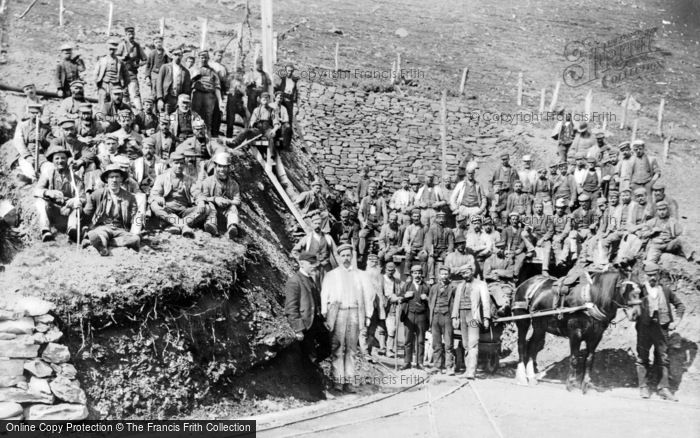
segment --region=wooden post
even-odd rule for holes
[[[662,98],[660,102],[657,119],[657,132],[658,136],[663,138],[663,115],[665,103],[665,99]]]
[[[447,156],[447,113],[446,106],[447,90],[443,90],[442,94],[441,105],[441,135],[442,157],[442,168],[441,172],[443,181],[447,173],[447,162],[446,164]]]
[[[400,53],[397,52],[396,68],[396,72],[395,83],[399,84],[400,82],[401,84],[401,75],[402,77],[401,68],[401,57]]]
[[[208,20],[205,18],[202,24],[201,33],[201,37],[200,50],[204,50],[206,46],[206,38],[207,34]]]
[[[393,84],[394,84],[395,78],[396,65],[396,61],[394,59],[392,62],[391,70],[391,74],[389,78],[390,83]]]
[[[664,148],[663,155],[664,163],[666,163],[668,159],[668,157],[670,150],[670,144],[672,140],[672,136],[669,136],[664,138]]]
[[[244,71],[244,66],[242,65],[241,58],[241,53],[243,49],[243,21],[238,26],[238,33],[236,45],[234,52],[234,70],[239,68]]]
[[[603,120],[602,131],[605,132],[607,128],[607,124],[608,118],[605,116],[604,115]]]
[[[561,83],[560,81],[557,81],[555,87],[552,98],[552,100],[550,103],[549,111],[552,112],[554,111],[557,101],[560,87]]]
[[[339,69],[339,44],[337,41],[335,48],[334,61],[335,59],[335,72],[337,73]]]
[[[64,15],[64,0],[59,0],[59,26],[62,27],[64,26],[63,13]]]
[[[274,68],[273,55],[273,0],[261,0],[261,44],[263,63],[263,70],[272,77]],[[271,83],[269,87],[269,92],[271,96],[274,96],[274,90]]]
[[[163,16],[160,20],[160,36],[163,37],[164,37],[165,27],[165,19]]]
[[[542,88],[541,91],[540,103],[539,108],[539,113],[542,114],[544,113],[545,106],[546,92],[546,88]]]
[[[517,95],[517,106],[522,106],[522,98],[523,78],[523,73],[519,72],[518,76]]]
[[[622,118],[620,126],[620,129],[624,129],[626,125],[627,111],[629,106],[630,98],[631,97],[630,93],[627,93],[626,95],[623,112]]]
[[[465,86],[469,70],[466,66],[463,70],[460,86],[460,90],[459,88],[460,95],[464,95],[465,91]]]
[[[636,138],[638,127],[638,118],[635,118],[633,125],[632,131],[631,138],[630,142],[634,142]]]
[[[272,50],[273,58],[273,64],[276,64],[278,59],[278,34],[277,32],[273,32]]]
[[[592,89],[589,89],[589,91],[586,96],[585,98],[584,105],[584,111],[586,115],[588,123],[592,122],[591,116],[592,118]]]
[[[111,30],[113,18],[113,3],[109,1],[108,21],[107,29],[106,33],[108,37],[111,35]]]

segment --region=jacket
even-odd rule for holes
[[[181,72],[179,78],[178,84],[173,84],[173,66],[171,62],[166,64],[162,65],[158,73],[158,79],[156,82],[156,99],[162,99],[167,95],[176,96],[182,94],[191,95],[191,78],[190,73],[187,68],[181,65]]]
[[[401,309],[401,315],[400,319],[402,323],[405,320],[408,313],[410,312],[418,314],[427,314],[429,309],[428,300],[421,299],[421,295],[424,294],[429,297],[430,289],[426,283],[421,283],[419,287],[417,288],[412,280],[408,280],[402,287],[400,296],[404,299]],[[409,298],[405,298],[408,292],[413,292],[413,296]]]
[[[660,308],[658,314],[658,323],[661,325],[665,325],[675,320],[671,306],[673,306],[676,310],[679,321],[682,318],[685,312],[685,306],[678,296],[675,291],[666,286],[661,286],[665,298],[666,308]],[[639,315],[638,324],[646,326],[650,325],[653,322],[652,317],[649,313],[649,299],[647,289],[645,285],[642,299],[641,310],[641,314]]]
[[[433,324],[432,323],[433,314],[437,303],[437,299],[440,286],[440,284],[436,283],[430,288],[429,301],[428,299],[429,311],[429,323]],[[454,284],[448,283],[446,286],[449,298],[448,305],[448,311],[449,313],[452,309],[457,288]]]
[[[453,190],[449,200],[450,207],[453,212],[457,212],[462,203],[463,198],[466,192],[466,185],[468,182],[467,180],[463,180],[458,183]],[[481,210],[485,210],[487,205],[487,197],[483,189],[479,183],[475,182],[474,183],[476,189],[479,207]]]
[[[146,166],[145,161],[143,156],[134,160],[131,165],[133,173],[134,179],[140,184],[142,183],[146,174]],[[167,162],[161,160],[156,156],[154,165],[155,175],[157,177],[162,174],[167,170]]]
[[[106,218],[105,208],[110,195],[108,188],[100,188],[91,193],[87,198],[84,214],[87,216],[92,216],[92,221],[91,223],[93,228],[102,224],[102,220]],[[117,195],[120,203],[121,219],[126,228],[130,228],[132,233],[136,233],[137,229],[137,225],[133,220],[137,212],[137,207],[136,200],[133,194],[121,188]]]
[[[471,298],[472,318],[480,323],[482,322],[482,315],[491,315],[490,301],[490,297],[487,284],[484,281],[474,278],[471,283],[472,287],[471,292]],[[459,309],[462,295],[466,285],[466,281],[461,281],[455,292],[455,297],[452,308],[452,318],[459,318]]]
[[[95,75],[94,80],[96,85],[98,89],[102,87],[102,82],[107,70],[108,63],[110,62],[111,58],[109,55],[99,58],[95,68]],[[127,69],[123,61],[117,60],[117,75],[120,87],[126,88],[129,83],[129,79]]]
[[[312,326],[314,317],[318,310],[317,303],[320,303],[320,291],[316,282],[313,278],[307,276],[298,270],[292,277],[290,277],[285,285],[285,303],[284,312],[293,330],[296,332],[307,330]]]
[[[172,180],[174,176],[174,170],[170,169],[163,173],[157,176],[150,192],[149,199],[152,202],[161,197],[167,201],[173,190],[173,185]],[[182,178],[185,183],[185,195],[190,206],[195,202],[191,192],[191,189],[194,182],[184,174]]]

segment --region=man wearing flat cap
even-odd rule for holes
[[[429,308],[429,325],[432,336],[432,344],[433,348],[432,363],[434,368],[438,369],[444,373],[446,369],[449,376],[455,374],[454,366],[455,362],[453,340],[453,329],[451,321],[451,311],[457,287],[450,282],[450,271],[449,267],[441,266],[438,271],[438,280],[430,289],[428,304]]]
[[[423,184],[416,194],[414,202],[415,207],[419,208],[421,212],[421,221],[427,228],[431,225],[438,211],[442,209],[448,202],[440,186],[435,184],[435,175],[433,171],[429,170],[424,174]]]
[[[684,257],[691,262],[695,261],[695,252],[687,242],[682,238],[683,230],[675,218],[670,217],[669,206],[668,202],[662,200],[656,203],[656,217],[650,219],[643,224],[641,231],[641,237],[648,242],[645,261],[651,263],[658,263],[662,253],[669,253],[678,255]]]
[[[100,177],[105,186],[94,191],[88,196],[84,212],[87,217],[92,217],[90,229],[87,234],[87,239],[82,242],[84,247],[91,245],[103,256],[109,256],[109,246],[128,247],[138,251],[140,244],[140,238],[136,229],[139,225],[136,220],[137,214],[137,204],[134,195],[123,188],[122,183],[129,177],[119,164],[112,164],[107,167]]]
[[[143,140],[141,147],[142,155],[131,162],[131,172],[143,193],[149,193],[157,177],[165,172],[168,166],[167,162],[163,161],[155,155],[155,141],[152,137],[148,137]],[[184,155],[181,157],[184,159]]]
[[[191,92],[191,78],[189,70],[181,64],[183,52],[179,46],[171,51],[172,57],[172,61],[162,65],[159,70],[155,84],[155,94],[157,101],[157,107],[159,112],[165,112],[170,115],[178,108],[179,102],[179,96],[184,95],[190,96]]]
[[[208,174],[211,174],[213,169],[209,162],[216,153],[221,151],[226,152],[226,150],[216,139],[212,139],[207,133],[207,129],[203,120],[198,118],[192,120],[193,135],[183,141],[177,146],[176,151],[180,152],[184,154],[188,151],[193,151],[197,158],[197,162],[198,166],[203,167]]]
[[[30,104],[28,110],[29,116],[26,120],[22,120],[16,125],[13,141],[13,146],[18,154],[10,159],[10,163],[16,162],[23,177],[32,181],[36,181],[39,169],[46,161],[44,153],[53,138],[50,126],[42,120],[41,113],[43,107],[39,104]],[[38,156],[35,155],[38,148]]]
[[[314,254],[307,252],[302,252],[298,258],[299,270],[286,281],[285,288],[285,298],[284,313],[301,346],[302,354],[315,363],[319,363],[331,355],[331,337],[322,314],[321,296],[319,284],[317,277],[318,260]]]
[[[550,266],[551,242],[554,232],[554,226],[552,217],[544,214],[544,207],[541,201],[534,202],[534,210],[533,214],[523,228],[522,236],[528,252],[527,256],[534,257],[536,252],[537,248],[541,248],[542,270],[543,275],[548,275]]]
[[[399,221],[402,225],[408,225],[410,222],[410,212],[413,206],[415,196],[410,189],[408,174],[401,177],[401,186],[392,196],[389,202],[389,208],[397,213]]]
[[[401,255],[405,252],[402,246],[405,227],[399,223],[398,214],[393,210],[389,215],[389,222],[383,225],[382,226],[378,238],[379,252],[378,254],[380,259],[384,262],[393,261],[394,256]]]
[[[218,75],[215,70],[209,66],[209,52],[205,50],[201,50],[198,55],[200,64],[192,75],[192,110],[200,115],[204,121],[208,132],[211,136],[218,137],[218,132],[212,132],[214,113],[218,107],[220,111],[224,112],[221,90],[221,83]]]
[[[303,237],[298,241],[292,250],[292,255],[295,259],[303,252],[309,252],[316,255],[319,265],[317,272],[321,281],[325,274],[337,266],[334,254],[335,254],[336,244],[331,235],[325,232],[322,227],[324,220],[319,211],[315,211],[308,218],[311,230]],[[352,240],[349,244],[354,247]],[[352,235],[347,237],[352,239]]]
[[[146,83],[149,88],[151,88],[151,96],[157,96],[157,91],[156,87],[158,82],[159,72],[162,66],[169,63],[171,60],[163,46],[163,36],[158,35],[153,38],[154,47],[155,48],[148,53],[145,66],[145,71]]]
[[[552,198],[555,205],[559,199],[563,199],[569,211],[573,211],[573,210],[578,192],[576,182],[573,176],[568,173],[568,164],[565,160],[557,164],[557,168],[559,172],[553,172],[552,189]]]
[[[121,111],[127,111],[131,114],[131,107],[124,101],[124,89],[117,85],[115,85],[110,88],[109,95],[109,100],[94,107],[94,114],[95,120],[99,121],[106,132],[113,132],[117,130],[121,127],[119,113]]]
[[[79,106],[78,118],[75,123],[76,135],[79,140],[85,143],[92,144],[96,144],[95,137],[105,132],[102,125],[96,122],[93,117],[93,111],[91,103],[85,103]]]
[[[137,111],[141,111],[141,101],[140,88],[138,80],[138,68],[147,61],[147,56],[139,43],[135,41],[135,28],[129,25],[124,27],[125,37],[119,43],[117,48],[116,55],[125,65],[129,78],[128,89],[129,101]]]
[[[411,267],[415,261],[419,261],[425,265],[427,261],[427,253],[424,249],[425,237],[427,233],[427,228],[421,221],[421,210],[415,207],[411,214],[411,224],[407,226],[404,232],[402,245],[406,256],[405,263],[405,273],[408,274]],[[425,271],[427,274],[427,265]]]
[[[331,227],[330,236],[331,234],[333,240],[339,244],[349,243],[356,252],[359,240],[359,233],[360,229],[355,217],[353,216],[351,210],[343,209],[340,214],[340,220],[335,222]]]
[[[505,241],[499,240],[494,243],[496,249],[492,255],[484,262],[482,274],[490,292],[499,308],[498,313],[499,316],[508,316],[515,289],[513,265],[513,260],[505,256]]]
[[[586,160],[587,164],[587,171],[580,186],[580,193],[585,193],[592,199],[597,199],[600,191],[601,183],[601,172],[597,165],[596,159],[592,157],[588,157]]]
[[[389,210],[388,210],[386,202],[383,196],[379,192],[378,185],[375,181],[371,181],[368,186],[368,193],[360,202],[358,216],[361,226],[364,227],[367,223],[370,215],[374,215],[381,221],[381,225],[387,223]]]
[[[84,82],[78,79],[72,82],[69,85],[70,93],[61,102],[58,112],[64,115],[74,115],[79,113],[79,109],[81,105],[88,103],[84,96]]]
[[[332,335],[332,367],[334,386],[337,391],[355,392],[353,384],[357,378],[355,367],[355,360],[357,352],[360,330],[362,326],[368,327],[371,319],[371,309],[366,309],[365,302],[365,296],[359,270],[353,266],[353,248],[348,243],[338,246],[337,253],[339,265],[326,274],[322,281],[321,296],[321,314],[325,318],[327,326]]]
[[[311,189],[303,192],[294,201],[303,217],[309,222],[312,215],[318,213],[321,215],[322,220],[321,229],[326,233],[330,232],[330,219],[326,201],[322,194],[322,183],[320,179],[316,178],[311,183]]]
[[[513,192],[508,195],[506,202],[506,214],[508,215],[513,211],[517,212],[523,217],[532,215],[532,195],[524,190],[522,181],[518,180],[514,182]]]
[[[558,142],[558,153],[560,161],[566,161],[569,150],[574,140],[575,134],[575,128],[572,119],[572,113],[561,108],[557,113],[564,116],[564,120],[560,119],[554,129],[553,129],[551,137]]]
[[[119,110],[117,120],[119,124],[120,128],[112,133],[118,138],[121,149],[125,151],[130,160],[134,160],[143,155],[141,148],[141,145],[143,141],[143,136],[134,129],[134,119],[133,112],[128,108]]]
[[[666,194],[666,186],[662,183],[660,181],[656,181],[652,186],[652,190],[651,205],[650,209],[652,216],[656,216],[656,204],[661,201],[666,201],[668,205],[669,215],[677,221],[680,219],[679,215],[679,211],[678,202],[674,199],[670,197]]]
[[[577,152],[582,152],[586,153],[589,149],[597,144],[597,141],[595,137],[592,133],[590,127],[586,121],[582,121],[576,130],[577,134],[571,147]]]
[[[523,165],[523,169],[518,171],[519,178],[523,184],[523,191],[530,194],[530,195],[534,196],[534,186],[536,181],[538,177],[538,171],[532,168],[532,157],[530,154],[526,154],[522,157]]]
[[[450,278],[453,283],[460,283],[463,279],[463,274],[469,267],[473,272],[476,271],[476,264],[474,256],[466,251],[466,239],[462,236],[455,237],[454,246],[454,251],[448,254],[445,259],[444,265],[450,269]]]
[[[30,104],[38,104],[42,105],[42,115],[48,118],[49,114],[48,106],[37,93],[36,89],[36,85],[33,83],[28,83],[21,88],[25,96],[25,102],[24,111],[22,115],[22,121],[29,117],[29,113],[28,109]]]
[[[522,235],[523,228],[521,224],[519,213],[514,211],[509,213],[508,224],[503,230],[502,237],[505,242],[505,249],[506,257],[512,258],[514,266],[514,277],[519,279],[519,274],[526,257],[526,248],[523,236]]]
[[[650,366],[650,350],[653,345],[655,361],[659,359],[660,377],[658,385],[658,394],[663,400],[678,401],[674,394],[669,390],[669,372],[670,362],[668,352],[669,334],[674,331],[683,318],[685,311],[685,306],[673,289],[659,284],[659,267],[655,263],[645,262],[644,268],[646,279],[640,312],[635,325],[637,333],[637,355],[636,366],[641,398],[648,399],[651,395],[647,380],[647,376]],[[675,308],[677,320],[674,316],[673,308]]]
[[[651,199],[651,188],[655,182],[660,178],[660,168],[656,159],[648,155],[645,149],[645,143],[641,140],[635,140],[632,144],[634,152],[630,177],[631,189],[642,187],[646,189],[648,199]]]
[[[482,326],[486,329],[490,327],[491,309],[490,297],[487,284],[483,281],[475,277],[474,272],[471,268],[467,268],[462,272],[463,280],[458,286],[455,292],[455,298],[452,306],[451,315],[453,330],[460,329],[465,358],[465,375],[467,379],[475,379],[477,365],[480,330]]]
[[[494,171],[490,180],[492,188],[496,181],[503,181],[507,182],[508,188],[508,193],[511,193],[514,189],[514,184],[516,180],[519,180],[518,172],[511,166],[510,161],[510,157],[508,153],[502,153],[501,156],[501,163],[499,167]]]
[[[470,220],[471,224],[470,230],[466,234],[466,246],[468,253],[474,256],[476,263],[476,274],[480,274],[483,264],[493,251],[494,243],[490,235],[483,230],[483,220],[481,216],[473,215]]]
[[[81,59],[80,55],[73,56],[73,46],[67,43],[60,46],[60,50],[62,59],[57,64],[55,72],[56,88],[59,97],[67,97],[72,95],[72,90],[70,86],[74,81],[80,80],[80,74],[86,70],[84,61]]]
[[[269,147],[267,154],[267,165],[271,167],[273,159],[276,150],[275,145],[275,137],[281,125],[281,121],[277,118],[277,112],[269,105],[270,101],[270,94],[263,91],[260,95],[260,105],[255,108],[251,113],[249,123],[249,127],[245,129],[231,141],[227,142],[227,146],[235,147],[241,144],[245,141],[260,135],[267,139]]]
[[[371,314],[370,324],[360,330],[359,346],[362,355],[367,358],[368,362],[375,363],[376,361],[373,354],[374,347],[378,346],[378,354],[383,356],[386,352],[386,299],[383,293],[383,279],[378,255],[373,253],[368,255],[367,260],[367,265],[364,271],[360,271],[361,275],[360,277],[363,282],[363,291],[365,295],[365,305],[367,312]]]
[[[464,179],[456,184],[449,201],[450,207],[454,215],[461,215],[468,218],[472,215],[483,215],[486,211],[488,199],[482,187],[475,179],[475,174],[477,167],[476,162],[470,161],[466,166],[464,174]]]
[[[193,228],[197,228],[206,217],[206,209],[196,203],[191,191],[192,187],[197,181],[184,173],[184,155],[175,151],[170,157],[171,168],[156,177],[149,196],[150,208],[154,216],[162,220],[167,226],[166,231],[176,235],[181,234],[185,237],[194,238]]]
[[[294,106],[298,101],[298,89],[297,85],[299,78],[294,75],[295,68],[292,63],[287,63],[285,66],[284,74],[279,75],[279,79],[275,89],[276,93],[278,91],[282,93],[282,105],[284,105],[288,113],[291,121],[294,117]]]
[[[94,169],[98,166],[96,153],[89,145],[79,140],[76,134],[75,120],[68,118],[62,118],[58,124],[60,129],[57,133],[57,140],[64,146],[71,151],[70,167],[81,177],[85,171]]]
[[[193,125],[196,120],[203,120],[200,115],[191,110],[191,97],[187,94],[180,94],[177,99],[177,110],[170,114],[170,130],[173,137],[176,142],[180,143],[184,141],[188,138],[194,135],[194,130]]]
[[[134,121],[139,133],[145,136],[151,136],[156,130],[158,126],[158,118],[154,111],[154,100],[150,97],[143,98],[143,109],[135,115],[135,119]]]
[[[71,151],[63,146],[60,141],[53,140],[51,147],[47,150],[46,159],[54,165],[43,168],[36,187],[34,191],[35,203],[42,241],[49,241],[54,239],[51,229],[53,227],[65,229],[70,239],[76,241],[78,229],[78,217],[81,213],[81,209],[85,202],[85,193],[83,187],[82,180],[75,175],[68,165],[68,159],[71,155]]]
[[[123,90],[127,88],[129,84],[129,73],[125,64],[121,59],[117,57],[117,50],[119,46],[119,41],[110,38],[107,44],[108,50],[108,54],[98,59],[95,68],[94,79],[98,92],[99,107],[110,101],[111,91],[113,87],[119,87]]]
[[[428,280],[429,284],[433,284],[437,278],[437,268],[442,265],[447,254],[453,251],[454,247],[454,235],[452,230],[445,225],[446,219],[445,212],[439,210],[433,222],[428,229],[425,239],[424,247],[428,254]]]
[[[241,203],[240,191],[238,183],[234,179],[231,173],[231,155],[227,152],[217,152],[212,159],[215,166],[214,174],[208,177],[203,181],[193,187],[192,194],[196,200],[198,208],[206,208],[207,216],[203,229],[213,236],[219,236],[220,228],[225,227],[228,238],[232,240],[239,236],[239,218],[238,207]]]
[[[406,282],[401,289],[400,297],[403,304],[401,311],[400,319],[404,324],[405,353],[403,370],[411,368],[414,351],[416,354],[416,369],[422,369],[423,365],[425,338],[425,334],[428,329],[429,319],[429,303],[430,288],[423,281],[424,276],[422,265],[413,265],[410,269],[411,280]]]
[[[617,166],[617,174],[619,178],[620,187],[631,185],[631,179],[632,169],[634,162],[632,155],[631,145],[629,141],[624,141],[618,145],[619,159]]]
[[[176,142],[170,129],[170,116],[165,112],[160,112],[158,118],[158,128],[155,133],[151,137],[155,142],[156,156],[163,160],[167,161],[171,153],[175,151],[175,144]]]

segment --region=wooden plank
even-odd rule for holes
[[[662,98],[660,102],[657,118],[657,134],[659,137],[663,137],[663,115],[665,103],[665,99]]]
[[[631,94],[627,92],[626,96],[625,101],[622,118],[621,123],[619,129],[624,129],[626,125],[627,120],[627,113],[629,105]]]
[[[546,88],[542,88],[541,91],[540,102],[539,109],[539,113],[542,114],[544,113],[545,106],[546,92]]]
[[[555,88],[553,93],[552,100],[550,103],[549,112],[553,112],[557,103],[560,88],[561,84],[561,81],[557,81]]]
[[[335,46],[334,61],[335,62],[334,64],[335,66],[334,71],[337,73],[339,69],[339,43],[337,42]]]
[[[461,80],[460,87],[459,91],[460,95],[464,95],[465,91],[466,80],[467,80],[469,70],[468,66],[463,69]]]
[[[522,102],[523,82],[523,73],[519,72],[518,76],[517,93],[517,106],[522,106]]]
[[[108,37],[110,36],[111,32],[113,17],[113,3],[109,1],[108,19],[108,23],[106,33]]]
[[[208,20],[205,18],[202,24],[201,29],[201,35],[200,50],[205,50],[206,46],[206,41],[208,24]]]
[[[584,101],[584,111],[586,115],[588,123],[591,123],[592,119],[592,99],[593,95],[592,93],[592,89],[589,89]]]
[[[272,77],[274,72],[273,51],[273,4],[272,0],[261,0],[261,44],[263,63],[263,70]],[[268,92],[274,97],[274,90],[271,82]]]
[[[266,166],[265,160],[260,152],[257,148],[253,148],[254,156],[261,166],[272,183],[276,190],[287,206],[289,210],[293,215],[303,230],[307,233],[312,231],[309,225],[305,221],[302,215],[281,184],[272,170]]]
[[[443,90],[442,94],[441,105],[441,134],[442,154],[442,158],[441,181],[444,181],[444,179],[447,175],[447,121],[447,111],[446,106],[447,90]]]

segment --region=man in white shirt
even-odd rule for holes
[[[321,295],[321,310],[332,336],[332,367],[334,379],[334,388],[339,391],[355,392],[352,382],[357,380],[355,369],[355,360],[357,352],[359,336],[361,327],[369,325],[371,317],[371,309],[366,309],[361,273],[353,265],[353,247],[349,244],[343,244],[337,250],[339,266],[326,274],[323,280]]]
[[[390,209],[396,211],[398,215],[400,224],[409,225],[411,221],[410,214],[413,207],[415,194],[410,189],[409,180],[408,176],[403,176],[401,180],[401,188],[392,195],[389,205]]]

